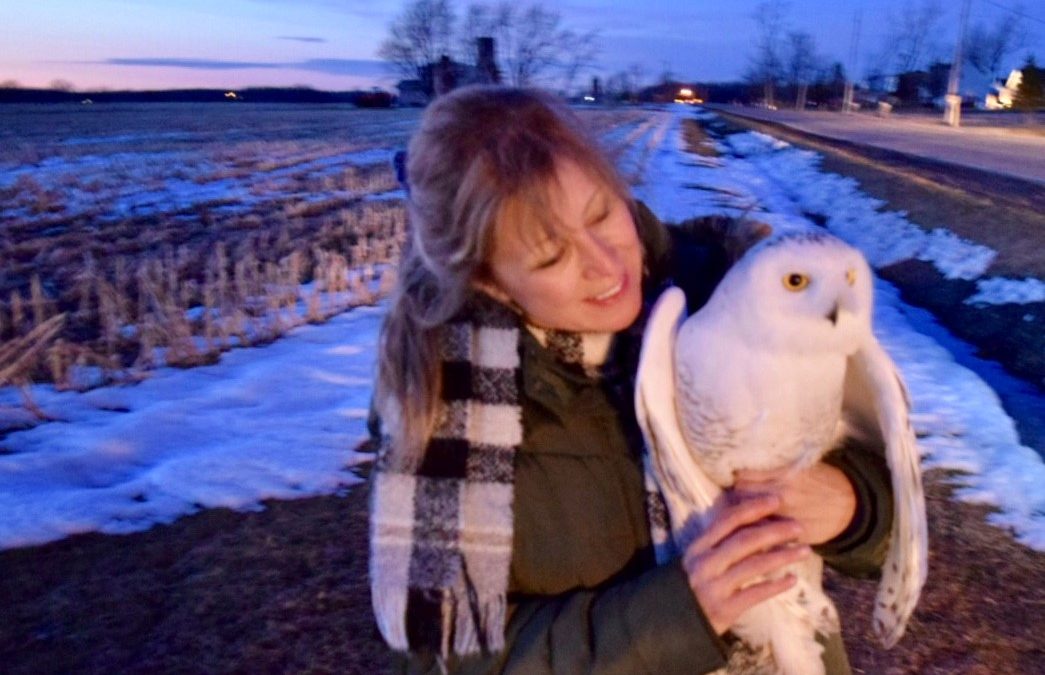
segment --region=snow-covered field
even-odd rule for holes
[[[269,346],[239,349],[224,354],[218,364],[185,370],[161,368],[139,385],[100,388],[78,394],[33,386],[34,402],[57,420],[0,439],[0,549],[37,544],[88,531],[127,533],[211,507],[259,508],[261,500],[336,493],[358,482],[350,467],[369,458],[351,451],[363,437],[382,306],[356,308],[323,324],[299,327]],[[819,171],[817,156],[756,133],[737,134],[720,143],[721,157],[701,157],[685,152],[679,126],[685,116],[706,114],[679,107],[599,122],[609,145],[619,148],[621,165],[639,197],[666,221],[701,215],[745,212],[776,226],[808,225],[809,213],[826,218],[826,228],[862,249],[874,266],[912,257],[932,262],[946,277],[980,280],[975,302],[1025,302],[1041,298],[1042,290],[1037,280],[980,279],[995,252],[941,230],[926,233],[860,192],[852,180]],[[960,498],[998,506],[992,522],[1012,529],[1020,542],[1045,551],[1045,465],[1034,450],[1022,445],[994,390],[953,358],[941,342],[925,335],[925,313],[904,306],[893,286],[877,283],[876,331],[906,377],[914,402],[914,422],[925,466],[964,470]],[[14,184],[11,173],[25,169],[0,165],[0,186]],[[0,388],[0,406],[18,403],[18,391]],[[399,126],[395,141],[365,148],[369,154],[389,149],[403,134]]]

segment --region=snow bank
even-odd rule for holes
[[[999,278],[982,279],[977,282],[977,293],[964,300],[968,304],[1006,304],[1010,303],[1023,304],[1045,302],[1045,283],[1036,278],[1018,279]]]
[[[34,387],[33,397],[44,410],[63,420],[12,434],[0,442],[6,453],[0,455],[0,549],[37,544],[83,532],[125,533],[142,530],[206,508],[257,509],[261,501],[332,493],[359,482],[349,467],[368,458],[351,451],[365,437],[378,327],[384,312],[381,307],[360,307],[320,325],[300,327],[281,340],[261,348],[242,348],[223,354],[219,364],[185,370],[162,368],[138,386],[101,388],[86,393],[56,392],[51,387]],[[0,404],[12,403],[17,393],[0,388]]]

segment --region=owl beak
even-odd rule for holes
[[[837,325],[839,309],[838,303],[835,303],[829,313],[824,317],[832,323],[832,325]]]

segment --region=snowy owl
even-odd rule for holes
[[[691,541],[722,489],[732,486],[736,470],[804,470],[848,437],[862,439],[868,447],[884,447],[895,493],[895,513],[889,551],[874,607],[874,629],[884,646],[890,647],[900,640],[927,574],[927,532],[918,454],[909,420],[910,404],[898,371],[871,331],[872,273],[861,253],[834,237],[816,230],[776,234],[755,245],[729,270],[705,306],[685,320],[685,298],[679,288],[665,290],[652,311],[644,336],[636,389],[636,411],[650,450],[648,461],[666,499],[674,537],[681,546]],[[813,635],[838,632],[837,612],[821,586],[823,560],[815,555],[788,568],[799,580],[790,590],[745,612],[731,630],[743,641],[745,654],[731,658],[729,672],[766,672],[800,675],[822,673],[821,648]]]

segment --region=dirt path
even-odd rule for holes
[[[344,496],[269,503],[259,514],[212,510],[143,533],[125,536],[83,535],[45,546],[0,552],[0,662],[4,673],[349,673],[369,674],[389,672],[391,661],[372,623],[366,572],[366,485],[360,485]],[[887,652],[876,647],[868,632],[874,584],[829,576],[828,588],[839,604],[856,673],[942,675],[1035,672],[1045,661],[1040,635],[1045,634],[1045,557],[1015,543],[1006,532],[984,524],[985,508],[953,503],[938,471],[927,476],[931,538],[929,583],[909,630],[897,648]]]

